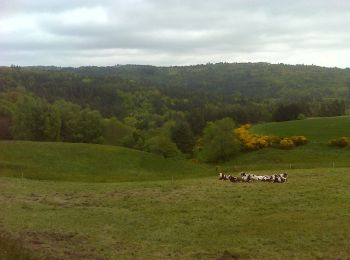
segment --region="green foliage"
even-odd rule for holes
[[[113,117],[112,118],[104,120],[104,136],[103,134],[105,144],[116,145],[131,147],[135,145],[134,135],[135,129],[120,122],[117,118]]]
[[[177,146],[181,152],[189,154],[192,153],[192,150],[195,142],[193,134],[189,124],[184,120],[177,120],[175,124],[171,130],[171,138],[172,140]]]
[[[176,157],[180,155],[181,153],[174,142],[172,142],[169,138],[162,136],[157,136],[146,140],[145,145],[145,150],[150,152],[153,153],[161,155],[166,158],[171,157]]]
[[[201,141],[202,148],[199,149],[198,155],[200,159],[206,162],[212,162],[225,161],[233,157],[238,154],[240,148],[240,144],[233,132],[235,125],[231,118],[224,118],[224,119],[213,122],[208,123],[204,131]]]
[[[69,142],[97,143],[103,143],[103,136],[104,128],[103,119],[101,115],[98,111],[87,108],[83,109],[79,106],[63,100],[58,100],[53,105],[54,109],[56,109],[60,115],[61,119],[61,135],[62,141]]]
[[[81,134],[80,134],[78,129],[79,127],[80,115],[81,107],[78,105],[62,100],[57,100],[53,105],[54,108],[59,112],[61,119],[61,140],[65,142],[79,142],[81,138]]]
[[[15,104],[16,106],[12,116],[12,123],[11,132],[14,139],[21,140],[28,140],[51,141],[58,141],[60,136],[60,131],[61,125],[59,112],[53,108],[45,101],[39,98],[34,97],[29,95],[25,95],[20,98]]]
[[[103,141],[103,132],[104,130],[103,119],[101,115],[98,111],[89,109],[90,108],[86,108],[82,110],[81,110],[79,114],[79,119],[78,130],[80,135],[80,139],[76,141],[79,141],[77,142],[90,143],[102,143]]]
[[[306,119],[306,116],[302,113],[301,113],[297,116],[297,120],[302,120]]]

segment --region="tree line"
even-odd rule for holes
[[[0,68],[0,139],[97,143],[118,145],[160,154],[167,157],[174,156],[196,157],[206,161],[225,160],[237,152],[237,139],[223,141],[212,133],[219,133],[222,138],[232,138],[227,129],[240,124],[301,119],[310,116],[333,116],[345,114],[348,106],[347,96],[323,97],[275,98],[262,96],[262,98],[245,96],[217,90],[204,80],[200,83],[193,79],[193,84],[200,87],[189,87],[185,85],[174,85],[164,86],[165,76],[159,76],[158,84],[140,77],[136,79],[111,73],[115,68],[106,69],[103,75],[94,72],[104,69],[92,67],[91,71],[84,73],[68,68],[29,68],[13,67],[9,68]],[[211,65],[190,67],[189,74],[198,69],[221,68]],[[151,67],[143,73],[149,77],[160,74]],[[134,68],[127,66],[123,69],[129,70]],[[263,83],[260,90],[266,89]],[[181,67],[174,70],[185,70]],[[155,68],[160,70],[169,68]]]

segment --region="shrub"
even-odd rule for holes
[[[174,142],[172,142],[169,138],[161,136],[157,136],[159,137],[155,137],[148,139],[145,143],[145,149],[150,152],[153,153],[161,155],[164,157],[175,157],[180,156],[181,153]]]
[[[301,113],[297,116],[297,120],[302,120],[306,119],[306,116],[302,113]]]
[[[347,137],[340,137],[342,138],[334,139],[330,140],[329,143],[331,146],[335,146],[340,147],[342,148],[347,146],[349,142]]]
[[[304,145],[308,142],[307,138],[304,136],[294,136],[290,138],[281,138],[277,136],[266,136],[254,134],[250,133],[249,130],[252,126],[250,124],[246,124],[234,130],[234,132],[240,141],[242,149],[249,151],[257,150],[269,147],[274,147],[284,149],[290,149],[295,146]]]
[[[294,144],[292,140],[288,138],[285,138],[281,140],[280,143],[279,148],[282,149],[292,149],[294,146]]]
[[[296,146],[303,145],[307,144],[308,141],[306,137],[304,136],[292,136],[291,139]]]
[[[204,132],[201,140],[198,141],[197,150],[198,158],[203,161],[208,162],[212,162],[225,161],[232,158],[238,154],[240,146],[239,142],[233,132],[235,125],[231,118],[225,118],[224,119],[218,120],[214,122],[209,122],[204,130]]]

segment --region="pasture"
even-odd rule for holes
[[[215,176],[195,179],[167,180],[144,182],[102,183],[56,182],[1,177],[0,182],[0,199],[2,207],[0,215],[1,228],[17,237],[21,237],[26,248],[33,251],[39,257],[45,255],[64,259],[68,257],[91,259],[101,258],[144,259],[220,259],[220,257],[231,257],[269,259],[274,258],[284,259],[289,258],[305,259],[316,258],[327,258],[344,259],[350,255],[350,213],[348,205],[350,198],[348,169],[330,169],[291,170],[288,182],[283,184],[265,183],[233,183],[218,180]]]
[[[331,139],[346,136],[350,137],[350,116],[341,116],[337,117],[309,118],[308,119],[291,121],[283,122],[276,122],[260,124],[254,126],[250,131],[261,134],[275,135],[285,137],[296,135],[303,135],[307,137],[311,144],[320,143],[325,144]]]
[[[250,131],[254,133],[265,135],[276,135],[282,137],[289,137],[295,135],[305,135],[309,141],[308,145],[297,147],[291,150],[284,150],[269,148],[251,152],[246,152],[224,165],[224,169],[235,171],[246,170],[261,170],[274,169],[283,170],[293,168],[301,169],[310,168],[325,168],[350,167],[350,147],[342,148],[328,146],[328,141],[334,138],[338,138],[343,136],[350,137],[350,116],[342,116],[340,117],[318,118],[313,118],[302,120],[283,122],[275,122],[255,125]]]
[[[281,136],[304,135],[311,141],[308,145],[289,150],[281,150],[270,148],[242,154],[230,162],[218,166],[223,172],[237,175],[239,171],[246,170],[258,174],[270,174],[287,170],[289,175],[287,183],[234,183],[219,180],[215,173],[216,165],[205,165],[193,163],[182,159],[167,159],[151,154],[119,147],[81,144],[22,142],[0,142],[0,258],[31,259],[42,258],[69,259],[236,259],[240,258],[267,259],[348,259],[350,254],[350,199],[349,148],[330,148],[326,143],[330,138],[346,136],[346,128],[350,122],[349,117],[339,117],[257,125],[251,130],[260,133],[276,134]],[[327,132],[332,120],[336,126]]]
[[[0,141],[0,176],[17,177],[22,177],[30,179],[60,181],[95,182],[147,181],[174,178],[191,178],[195,177],[208,176],[212,174],[212,167],[204,165],[196,165],[183,159],[168,159],[152,154],[122,147],[104,145],[61,143],[29,142],[17,141]]]

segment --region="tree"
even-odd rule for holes
[[[194,136],[191,130],[190,126],[187,121],[183,120],[178,120],[180,121],[176,121],[175,125],[172,127],[171,132],[171,138],[172,140],[177,146],[181,152],[189,154],[193,152],[192,151],[194,144]]]
[[[24,95],[16,101],[15,108],[13,114],[12,120],[11,133],[14,139],[21,140],[46,141],[58,141],[60,138],[61,121],[60,119],[59,112],[54,108],[46,101],[42,99],[28,95]]]
[[[200,159],[206,162],[212,162],[225,161],[233,157],[238,153],[240,148],[240,144],[233,131],[235,127],[233,120],[229,118],[225,118],[214,122],[209,122],[204,130],[203,135],[201,139],[201,143],[202,147],[199,148],[199,153],[198,155]]]
[[[273,115],[273,119],[276,121],[284,121],[295,120],[297,119],[299,114],[304,113],[304,111],[301,105],[302,104],[293,103],[291,104],[279,104],[277,108],[274,112]]]
[[[102,143],[103,141],[103,134],[104,130],[103,119],[101,115],[98,111],[94,110],[89,109],[91,108],[86,108],[82,110],[81,110],[79,114],[80,114],[78,130],[80,135],[81,135],[81,140],[79,140],[80,142],[87,143]]]
[[[112,117],[112,118],[104,120],[104,143],[107,144],[113,145],[132,146],[135,141],[133,141],[134,137],[133,134],[135,130],[131,127],[124,124],[114,117]]]
[[[156,136],[158,137],[153,137],[145,141],[145,147],[146,151],[157,154],[161,155],[164,157],[175,157],[180,155],[181,153],[177,147],[175,143],[172,142],[169,138],[162,136]]]
[[[55,109],[59,112],[61,120],[61,131],[60,129],[61,136],[61,140],[65,142],[79,142],[81,138],[81,136],[78,132],[78,127],[80,119],[80,115],[79,113],[81,109],[82,108],[78,105],[62,100],[57,100],[53,105]]]

